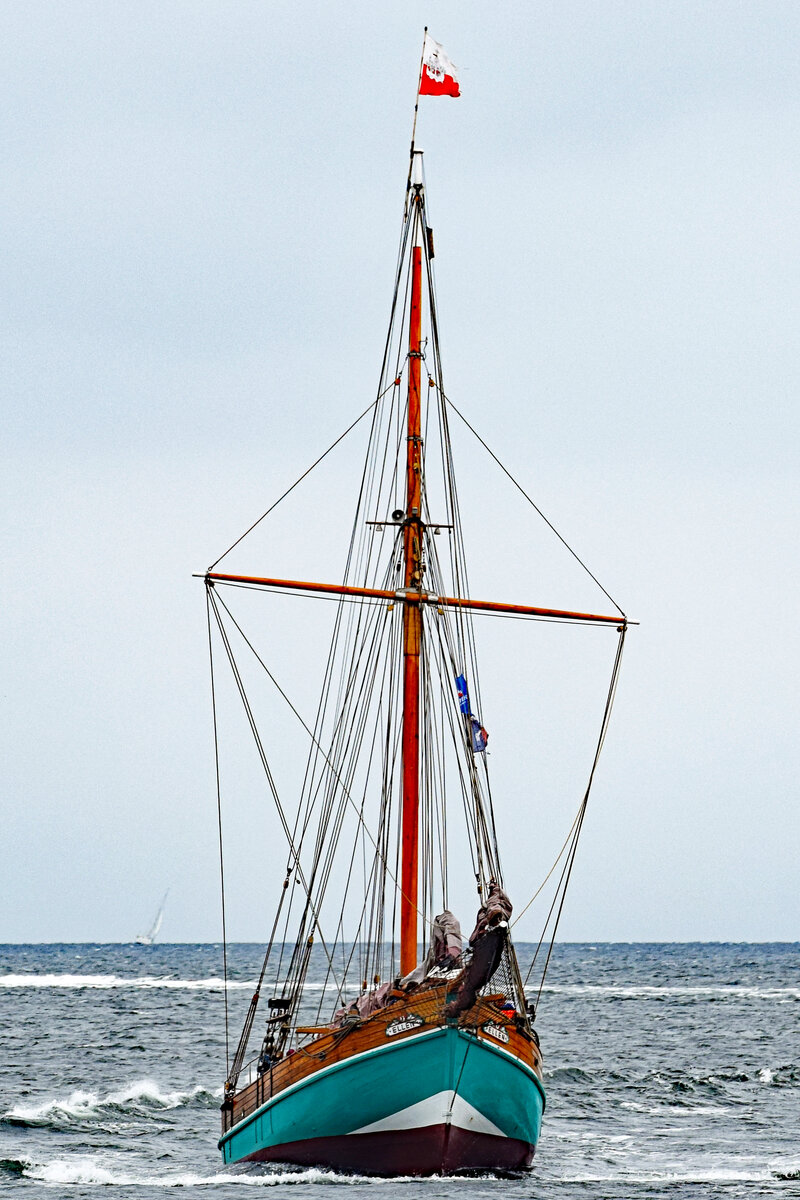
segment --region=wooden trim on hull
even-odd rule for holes
[[[387,1176],[448,1174],[458,1172],[520,1170],[529,1166],[533,1158],[535,1146],[515,1139],[470,1132],[454,1125],[440,1124],[419,1129],[388,1131],[308,1139],[260,1149],[242,1161],[261,1162],[282,1162],[305,1166],[320,1166],[347,1173]]]

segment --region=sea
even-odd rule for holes
[[[538,1152],[531,1170],[503,1176],[378,1179],[286,1166],[222,1168],[217,1146],[225,1057],[225,1001],[219,945],[163,945],[148,947],[125,945],[21,945],[0,947],[0,1196],[27,1200],[123,1197],[138,1200],[181,1194],[230,1199],[263,1189],[298,1200],[324,1200],[331,1190],[371,1200],[485,1200],[491,1198],[574,1200],[800,1196],[800,944],[567,944],[556,947],[536,1017],[546,1071],[547,1106]],[[233,1040],[238,1032],[261,962],[259,945],[229,946],[228,1006]],[[524,966],[533,947],[517,946]]]

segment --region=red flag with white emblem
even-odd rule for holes
[[[442,46],[425,33],[425,37],[422,61],[422,70],[419,89],[419,95],[445,95],[456,97],[460,95],[457,69],[445,53]]]

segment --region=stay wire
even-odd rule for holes
[[[209,566],[208,571],[213,571],[226,556],[237,546],[295,489],[360,422],[378,404],[385,392],[377,396],[352,423],[291,485],[264,513],[260,516]]]
[[[541,893],[557,867],[572,837],[583,806],[582,802],[571,825],[566,838],[553,863],[542,882],[528,902],[515,918],[510,927],[513,928],[523,916]]]
[[[464,537],[455,477],[455,466],[445,400],[433,265],[426,243],[426,259],[432,344],[435,379],[429,375],[429,383],[436,387],[439,400],[437,408],[443,471],[445,480],[448,510],[453,526],[454,537],[450,543],[450,554],[456,595],[469,595]],[[503,885],[495,818],[487,759],[483,757],[483,773],[486,783],[486,794],[484,798],[474,757],[470,755],[470,772],[474,796],[481,823],[485,831],[487,814],[493,849],[488,858],[494,859],[491,875]],[[466,668],[470,681],[470,689],[477,705],[477,712],[481,713],[482,707],[474,627],[471,614],[457,609],[455,624],[458,631],[459,661],[458,674]],[[467,753],[472,749],[468,743]]]
[[[339,772],[312,731],[246,635],[222,598],[218,597],[228,616],[254,657],[311,740],[332,772],[336,780],[341,786],[345,796],[353,808],[364,831],[378,854],[379,847],[364,819],[356,802],[347,788]],[[303,843],[303,836],[297,844],[296,853],[299,857]],[[397,882],[389,872],[393,882]],[[296,823],[294,830],[296,834]]]
[[[210,590],[207,586],[206,593],[207,627],[211,684],[212,715],[213,723],[217,803],[222,926],[225,1028],[226,1068],[226,1079],[230,1070],[227,945],[223,842],[221,804],[221,792],[218,731],[211,617],[211,601]]]
[[[619,638],[602,720],[601,727],[584,798],[576,822],[575,832],[562,875],[563,885],[559,883],[560,893],[560,901],[537,994],[536,1002],[537,1006],[540,1000],[556,937],[570,880],[578,843],[600,755],[605,741],[617,688],[622,656],[627,629],[627,625],[624,621],[619,631]],[[533,961],[526,977],[526,984],[533,967]]]
[[[618,611],[624,619],[626,614],[589,568],[524,489],[448,396],[442,393],[442,397],[448,406],[452,409],[499,467],[582,568],[589,576]]]
[[[252,735],[256,748],[289,848],[291,856],[294,860],[294,869],[307,897],[306,912],[310,911],[313,923],[318,933],[325,954],[330,960],[330,955],[320,921],[319,909],[314,905],[311,893],[311,884],[306,881],[295,843],[269,765],[258,728],[230,642],[211,589],[209,587],[209,595],[221,638]]]

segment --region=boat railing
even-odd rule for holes
[[[273,1094],[271,1070],[259,1070],[260,1055],[256,1055],[243,1065],[238,1075],[235,1104],[226,1103],[222,1105],[223,1125],[225,1131],[253,1112],[269,1099]],[[292,1036],[295,1047],[289,1051],[288,1058],[304,1043],[315,1035],[310,1031],[304,1032],[294,1030]]]

